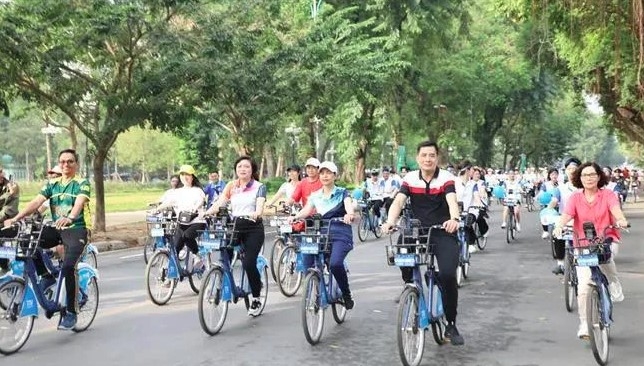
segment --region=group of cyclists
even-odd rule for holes
[[[565,243],[559,239],[563,227],[571,222],[577,238],[584,237],[583,222],[592,222],[598,233],[610,224],[625,228],[628,223],[621,209],[619,195],[610,185],[620,177],[608,173],[595,163],[569,158],[563,165],[565,178],[560,180],[558,168],[551,168],[542,178],[532,169],[521,174],[515,169],[503,174],[475,166],[466,161],[456,168],[444,169],[440,166],[441,151],[435,142],[423,141],[416,149],[417,170],[401,169],[400,176],[390,169],[374,170],[359,189],[370,199],[379,202],[375,212],[379,217],[382,206],[387,214],[380,221],[382,232],[389,233],[396,229],[403,209],[407,206],[412,217],[420,221],[423,228],[441,224],[443,230],[432,236],[431,243],[440,269],[439,280],[442,285],[446,324],[444,335],[454,345],[464,345],[464,338],[456,327],[458,296],[456,271],[459,261],[459,248],[456,234],[463,211],[467,213],[466,226],[470,227],[476,221],[483,236],[488,234],[487,209],[495,195],[493,187],[502,187],[504,193],[500,202],[512,195],[516,197],[516,230],[521,231],[521,194],[531,194],[544,207],[557,211],[561,215],[555,225],[543,224],[543,239],[553,239],[553,254],[557,263],[554,273],[562,273]],[[248,314],[255,317],[262,306],[260,295],[262,284],[256,261],[265,240],[263,218],[265,208],[284,198],[286,205],[298,203],[304,207],[289,221],[305,220],[315,212],[325,219],[338,219],[328,223],[331,242],[329,270],[339,285],[346,310],[356,306],[344,263],[354,245],[351,225],[357,216],[354,196],[346,189],[336,185],[339,171],[335,163],[311,157],[305,161],[303,178],[300,166],[292,165],[287,169],[288,179],[268,203],[266,186],[259,182],[259,166],[250,156],[241,156],[234,163],[235,178],[226,184],[211,173],[207,187],[202,186],[192,165],[183,165],[171,181],[172,187],[162,198],[157,210],[172,208],[177,215],[178,225],[172,243],[179,252],[185,245],[199,260],[198,233],[206,228],[204,216],[217,214],[221,208],[227,206],[240,231],[239,239],[245,250],[243,266],[248,278],[252,294]],[[4,227],[11,228],[15,222],[37,211],[47,200],[55,223],[44,245],[57,245],[62,242],[65,248],[62,266],[67,296],[67,312],[59,325],[59,329],[72,329],[76,321],[77,299],[77,282],[75,269],[87,241],[86,208],[90,195],[90,183],[78,175],[78,156],[74,150],[66,149],[57,155],[61,175],[49,179],[37,196],[15,215],[4,220]],[[585,310],[586,284],[590,283],[590,273],[578,267],[579,287],[579,338],[588,337]],[[609,280],[611,296],[615,302],[624,298],[614,261],[601,266]],[[610,230],[607,235],[612,241],[614,258],[620,238],[618,230]],[[401,268],[402,283],[413,282],[409,268]],[[505,227],[508,213],[504,207],[501,227]]]

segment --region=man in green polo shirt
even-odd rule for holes
[[[84,214],[90,195],[90,185],[87,179],[82,178],[76,174],[78,167],[78,156],[74,149],[66,149],[59,153],[58,162],[62,171],[62,176],[48,181],[42,188],[39,194],[21,211],[14,218],[4,221],[5,227],[13,225],[17,221],[37,211],[45,201],[49,200],[52,217],[56,227],[45,227],[42,234],[43,242],[43,247],[52,247],[62,242],[65,248],[64,258],[61,270],[65,280],[67,307],[65,314],[59,324],[58,329],[71,329],[75,326],[77,318],[77,286],[76,268],[87,243],[87,231]]]

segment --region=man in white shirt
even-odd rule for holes
[[[507,172],[507,177],[505,183],[505,200],[513,200],[515,203],[514,207],[514,211],[516,222],[516,231],[519,232],[521,231],[520,222],[520,212],[521,204],[520,200],[521,196],[521,187],[519,183],[516,179],[515,171],[511,170]],[[508,211],[509,211],[507,205],[504,204],[503,214],[502,215],[503,219],[501,227],[503,230],[506,226]]]
[[[380,184],[383,194],[384,200],[383,198],[385,210],[387,213],[395,196],[398,192],[400,188],[400,184],[398,180],[394,179],[390,172],[389,168],[383,168],[382,173],[382,179],[380,180]]]
[[[371,171],[371,176],[365,180],[364,187],[366,194],[367,199],[372,202],[374,212],[375,216],[379,219],[381,215],[380,211],[383,206],[384,202],[384,187],[380,183],[379,172],[376,168]]]

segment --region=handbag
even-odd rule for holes
[[[181,224],[187,224],[189,223],[197,217],[197,213],[193,212],[186,211],[182,211],[181,213],[180,211],[178,218],[178,222]]]

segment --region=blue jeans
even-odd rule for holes
[[[334,277],[343,295],[350,295],[351,293],[349,287],[348,278],[344,262],[347,255],[353,248],[353,243],[352,238],[345,237],[344,235],[336,235],[331,237],[332,245],[329,259],[330,271]],[[303,263],[305,268],[312,268],[314,261],[314,255],[303,255]]]

